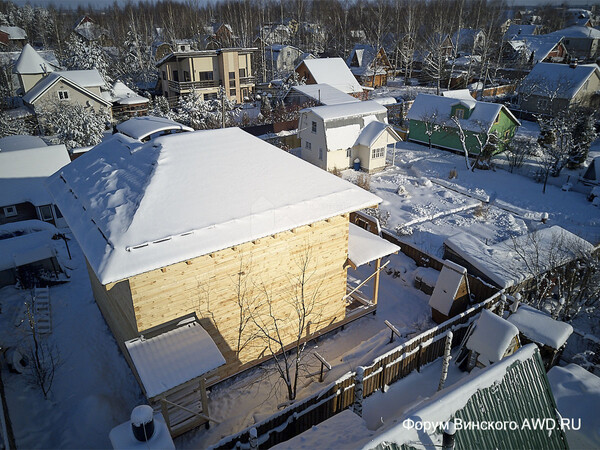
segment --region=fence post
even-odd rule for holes
[[[255,427],[252,427],[249,431],[249,445],[251,450],[257,450],[258,446],[257,431]]]
[[[438,387],[438,391],[442,389],[446,380],[448,373],[448,369],[451,357],[451,353],[453,334],[451,330],[449,330],[446,336],[445,347],[443,359],[442,372],[440,380]]]
[[[356,371],[355,377],[354,396],[354,402],[352,407],[354,412],[359,416],[362,417],[363,388],[364,372],[364,367],[358,367]]]
[[[421,373],[422,356],[422,352],[423,346],[421,342],[418,347],[417,356],[417,372]]]
[[[503,293],[500,297],[500,300],[497,311],[497,315],[501,318],[503,318],[504,311],[506,304],[507,300],[507,296],[504,294]]]

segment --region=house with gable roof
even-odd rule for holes
[[[574,25],[561,30],[558,30],[548,34],[549,35],[563,37],[563,42],[570,56],[583,60],[593,60],[598,57],[600,48],[600,30],[591,27]]]
[[[568,65],[547,63],[543,62],[536,64],[521,84],[518,90],[520,109],[535,114],[555,114],[560,111],[575,106],[594,108],[600,107],[600,68],[595,64],[582,64],[572,63]]]
[[[39,80],[23,97],[24,104],[28,106],[37,114],[48,104],[58,103],[65,104],[78,104],[85,107],[92,108],[97,111],[104,110],[112,115],[110,94],[105,81],[96,68],[88,70],[55,71]]]
[[[378,50],[369,45],[361,44],[356,44],[347,59],[346,62],[352,73],[363,86],[375,87],[387,85],[387,79],[393,68],[389,61],[383,46]]]
[[[301,110],[298,123],[298,136],[301,141],[303,159],[325,170],[330,171],[336,169],[343,170],[352,167],[359,159],[360,169],[371,172],[383,169],[386,164],[387,147],[402,139],[387,122],[387,108],[372,99],[371,101],[355,102],[313,107]]]
[[[0,41],[4,46],[9,48],[9,50],[14,49],[22,48],[27,42],[28,38],[25,30],[17,26],[0,25]]]
[[[545,62],[562,63],[566,60],[568,53],[563,42],[563,38],[559,36],[543,35],[538,36],[528,35],[521,35],[503,43],[502,56],[505,61],[515,62],[530,67],[540,62]]]
[[[108,31],[104,28],[96,24],[90,16],[84,15],[79,18],[75,24],[73,32],[82,38],[88,41],[104,41],[108,35]]]
[[[481,29],[464,28],[460,28],[451,38],[454,47],[457,53],[462,54],[460,55],[478,53],[485,43],[486,37],[485,33]]]
[[[311,321],[303,342],[376,310],[381,258],[398,250],[397,246],[349,223],[349,213],[378,204],[382,199],[236,128],[161,135],[144,143],[118,132],[50,177],[47,184],[85,255],[94,296],[103,315],[147,397],[156,405],[163,399],[185,405],[201,403],[198,382],[211,385],[269,358],[268,343],[258,338],[251,322],[240,323],[238,295],[234,278],[254,288],[245,298],[258,308],[252,313],[268,318],[268,303],[280,321],[278,331],[286,347],[298,339],[286,315],[293,314],[290,298],[302,257],[306,262],[311,279],[303,285],[304,292],[318,293],[317,306],[306,318]],[[376,261],[373,297],[354,301],[355,293],[347,291],[348,269]],[[166,418],[174,435],[205,422],[195,414],[187,415],[176,423]],[[269,166],[273,176],[247,177]],[[135,118],[146,127],[151,121]],[[249,345],[239,344],[250,338]]]
[[[270,79],[275,79],[285,77],[292,73],[297,65],[302,59],[304,52],[296,47],[290,45],[280,44],[272,44],[264,48],[265,61],[267,73]]]
[[[13,73],[18,76],[21,92],[24,94],[33,88],[42,78],[55,71],[61,68],[55,63],[50,62],[43,58],[30,44],[26,44],[23,48],[18,58],[13,67]]]
[[[503,151],[506,144],[514,135],[520,123],[504,105],[493,103],[477,101],[471,97],[467,90],[445,91],[443,96],[439,96],[419,93],[407,114],[409,122],[409,133],[408,138],[413,141],[448,149],[462,152],[463,148],[459,136],[458,128],[453,118],[458,120],[466,136],[465,143],[470,154],[479,154],[480,148],[476,135],[485,142],[485,135],[494,134],[497,138],[497,152]]]
[[[298,74],[300,79],[304,79],[306,84],[328,84],[345,93],[362,100],[366,100],[368,96],[363,88],[354,76],[342,58],[317,58],[313,59],[306,59],[299,63],[295,70]]]

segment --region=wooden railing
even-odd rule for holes
[[[190,91],[195,89],[199,89],[215,87],[219,86],[218,80],[210,80],[196,81],[180,82],[168,80],[169,89],[177,92]]]
[[[354,389],[357,378],[356,372],[349,372],[319,392],[290,406],[278,413],[238,433],[223,439],[212,448],[217,449],[250,448],[256,447],[267,448],[290,439],[344,410],[352,406],[355,401]],[[453,330],[452,346],[459,345],[466,333],[469,326],[483,309],[495,310],[502,292],[496,292],[493,296],[482,302],[475,305],[463,313],[401,344],[392,350],[376,358],[370,366],[363,368],[363,397],[367,397],[379,390],[405,377],[412,372],[442,356],[444,352],[444,341],[448,331]]]

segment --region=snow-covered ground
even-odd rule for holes
[[[444,238],[465,230],[490,244],[538,226],[541,213],[549,213],[549,224],[561,226],[597,244],[600,240],[600,209],[588,202],[583,193],[562,191],[559,186],[549,185],[546,194],[542,194],[542,186],[531,179],[526,172],[513,174],[500,168],[494,171],[467,171],[463,156],[410,143],[398,143],[395,159],[396,166],[371,177],[371,190],[385,200],[380,208],[391,213],[385,226],[391,230],[399,229],[404,239],[429,252],[440,255]],[[141,391],[117,346],[94,301],[83,256],[75,240],[70,240],[73,260],[68,260],[63,242],[55,242],[62,262],[71,269],[69,283],[50,288],[54,330],[47,340],[59,349],[60,357],[52,392],[47,400],[24,376],[2,371],[18,447],[27,448],[109,448],[108,432],[111,428],[127,420],[133,407],[144,402]],[[316,370],[319,363],[311,354],[315,349],[334,366],[321,384],[316,377],[302,378],[298,397],[303,398],[321,389],[326,384],[398,345],[402,340],[389,344],[389,331],[383,321],[388,320],[409,337],[432,326],[428,304],[429,296],[413,288],[416,269],[415,262],[401,254],[391,256],[390,270],[382,277],[377,315],[366,316],[310,344],[307,355]],[[207,430],[199,429],[177,439],[176,446],[183,448],[203,448],[276,412],[285,398],[283,386],[266,364],[216,386],[211,390],[209,398],[212,416],[221,423]],[[395,415],[407,405],[434,392],[439,371],[433,362],[430,376],[425,372],[411,375],[403,383],[411,395],[401,402],[386,394],[373,396],[373,408],[366,406],[368,427],[376,428],[379,417]],[[27,345],[29,337],[23,333],[25,325],[15,326],[17,312],[29,293],[10,287],[0,289],[0,342],[2,346]],[[349,275],[355,283],[371,274],[373,267],[366,267]],[[581,327],[594,333],[593,325],[598,319],[582,315]],[[535,124],[526,124],[520,132],[535,137]],[[600,153],[600,141],[593,146],[594,154]],[[454,169],[458,178],[449,179],[449,172]],[[348,170],[343,176],[350,179],[356,175]],[[371,293],[369,284],[361,290]]]

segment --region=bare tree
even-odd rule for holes
[[[477,167],[489,167],[490,161],[496,152],[499,139],[498,133],[494,130],[489,125],[479,121],[473,121],[477,130],[470,131],[466,131],[463,126],[458,117],[454,116],[451,119],[455,126],[465,157],[467,168],[472,171]],[[469,155],[471,152],[477,155],[474,162],[470,164]],[[468,146],[467,142],[468,138],[472,145]]]
[[[520,168],[523,166],[526,156],[536,154],[539,149],[538,143],[534,140],[523,137],[516,137],[507,145],[504,153],[507,159],[511,173],[516,169]]]
[[[260,286],[261,294],[254,297],[247,304],[247,314],[256,329],[256,335],[265,345],[266,351],[273,359],[278,375],[285,384],[289,401],[295,400],[297,393],[298,381],[301,370],[303,370],[306,340],[321,324],[322,312],[324,305],[320,298],[320,289],[323,281],[314,279],[317,267],[316,261],[313,261],[310,248],[307,244],[304,252],[297,261],[297,272],[289,275],[289,289],[284,293],[285,299],[280,299],[270,286],[264,284]]]

